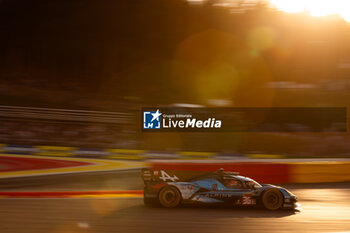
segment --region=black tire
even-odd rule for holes
[[[269,210],[277,210],[281,208],[283,204],[283,196],[281,192],[277,189],[269,189],[264,192],[262,196],[262,203],[265,208]]]
[[[172,186],[167,186],[160,190],[158,197],[159,199],[159,203],[164,207],[168,208],[172,208],[176,207],[181,204],[182,199],[181,194],[178,189]]]

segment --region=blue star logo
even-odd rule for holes
[[[160,129],[161,127],[161,117],[162,113],[161,113],[158,108],[157,111],[144,111],[143,114],[143,129]]]

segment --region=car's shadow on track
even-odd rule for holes
[[[194,212],[199,212],[203,214],[207,213],[208,214],[214,213],[220,217],[234,217],[265,218],[275,218],[284,217],[297,214],[301,211],[294,210],[286,210],[270,211],[262,208],[250,207],[232,207],[218,206],[184,205],[172,209],[160,207],[141,206],[139,207],[148,211],[166,211],[181,212],[185,211]]]
[[[190,215],[192,219],[195,218],[209,217],[214,218],[227,218],[231,217],[238,218],[280,218],[289,216],[294,215],[300,212],[296,210],[284,210],[272,211],[266,210],[262,208],[240,207],[211,206],[193,205],[182,205],[176,208],[165,208],[158,206],[153,206],[135,205],[137,206],[128,207],[120,211],[127,213],[135,213],[140,214],[143,216],[162,216],[171,214],[172,215],[178,216],[178,218],[183,218],[182,216]]]
[[[228,226],[237,227],[243,219],[256,219],[260,218],[279,219],[297,214],[293,211],[270,211],[262,209],[250,208],[235,208],[223,207],[201,206],[181,206],[177,208],[148,207],[137,201],[130,205],[119,208],[114,211],[95,220],[96,226],[104,225],[104,230],[114,231],[117,227],[119,232],[123,231],[126,232],[130,231],[147,233],[150,232],[154,233],[173,232],[182,232],[185,228],[187,232],[197,233],[208,232],[217,232],[217,227],[223,225]],[[251,227],[249,224],[244,227]]]

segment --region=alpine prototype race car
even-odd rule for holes
[[[142,177],[145,185],[144,190],[144,201],[145,205],[159,204],[168,208],[176,207],[182,204],[222,204],[226,206],[261,206],[269,210],[288,209],[296,209],[299,205],[297,202],[297,197],[285,188],[280,187],[268,184],[261,184],[249,178],[239,175],[233,172],[226,172],[221,169],[214,172],[194,172],[184,171],[162,170],[148,169],[146,168],[142,170]]]

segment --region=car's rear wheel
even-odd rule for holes
[[[159,201],[162,206],[168,208],[172,208],[177,207],[181,202],[181,198],[182,200],[181,194],[178,189],[172,186],[166,186],[160,191],[159,196]]]
[[[269,189],[264,192],[262,196],[262,202],[264,207],[269,210],[277,210],[281,208],[283,203],[283,196],[281,192],[277,189]]]

